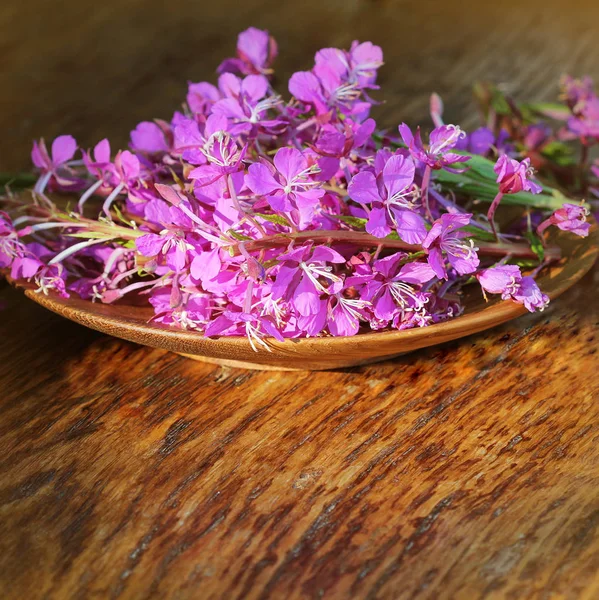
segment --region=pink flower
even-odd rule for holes
[[[212,107],[217,101],[221,99],[222,95],[217,87],[207,82],[201,82],[197,83],[188,83],[188,91],[186,99],[190,110],[196,115],[209,115]]]
[[[511,194],[526,191],[536,194],[542,192],[542,187],[531,179],[534,173],[534,171],[530,165],[530,159],[526,158],[520,162],[504,154],[499,157],[493,169],[497,175],[497,182],[499,185],[499,189],[502,194]]]
[[[131,148],[136,151],[145,152],[150,154],[167,152],[169,149],[166,141],[164,132],[157,123],[150,122],[140,122],[131,133]]]
[[[14,259],[25,254],[25,249],[24,245],[19,239],[19,237],[13,225],[11,217],[6,212],[0,211],[0,268],[5,268],[11,265]]]
[[[587,237],[590,229],[590,223],[585,221],[590,213],[587,207],[568,203],[564,203],[562,207],[554,212],[551,216],[538,226],[537,231],[540,235],[548,226],[553,225],[557,226],[561,230],[571,232],[581,237]]]
[[[363,205],[371,205],[365,231],[380,238],[386,237],[394,228],[404,242],[414,244],[422,243],[426,235],[425,220],[413,210],[415,197],[414,181],[415,165],[411,158],[402,154],[391,155],[384,149],[376,154],[374,171],[364,170],[354,175],[348,187],[348,193],[351,199]]]
[[[473,243],[468,233],[459,230],[459,228],[467,226],[470,222],[472,214],[443,214],[433,225],[422,244],[424,248],[428,250],[428,262],[438,278],[447,278],[447,273],[443,256],[445,254],[450,265],[461,275],[469,274],[475,271],[479,264],[479,259]],[[465,241],[465,237],[470,239]]]
[[[483,290],[489,293],[496,294],[501,294],[502,299],[512,299],[517,302],[522,304],[531,312],[538,310],[543,311],[549,302],[548,296],[540,291],[536,283],[532,277],[523,277],[518,266],[512,265],[502,265],[481,271],[476,276]]]
[[[50,157],[43,139],[38,142],[34,142],[31,154],[32,162],[41,172],[41,176],[35,187],[35,191],[41,194],[49,184],[57,189],[70,190],[80,189],[84,183],[69,166],[77,150],[77,143],[74,137],[69,135],[63,135],[56,138],[52,144]]]
[[[226,117],[231,124],[226,130],[233,136],[244,134],[256,134],[259,128],[272,134],[275,128],[285,124],[283,120],[275,118],[268,118],[267,111],[276,107],[282,103],[280,97],[272,93],[267,79],[262,75],[249,75],[242,80],[229,73],[224,73],[221,77],[220,87],[226,90],[225,97],[217,101],[212,108],[212,114]]]
[[[366,282],[362,298],[372,304],[374,315],[378,320],[386,323],[394,319],[398,314],[413,311],[422,312],[428,299],[420,292],[420,286],[434,278],[435,274],[428,263],[414,262],[399,266],[406,254],[396,253],[387,257],[375,261],[372,268],[372,274],[356,278]]]
[[[451,165],[469,160],[468,156],[457,154],[451,151],[458,145],[459,140],[467,135],[458,126],[452,125],[442,125],[434,129],[430,134],[428,147],[425,147],[422,141],[419,127],[414,135],[409,127],[404,123],[398,127],[400,134],[410,153],[414,159],[423,163],[428,167],[436,170],[449,167]]]
[[[277,55],[277,44],[273,37],[269,36],[268,31],[251,27],[239,34],[237,42],[237,58],[230,58],[223,61],[217,70],[219,74],[227,72],[245,75],[256,74],[270,74],[272,71],[270,67]]]
[[[307,317],[321,313],[322,307],[320,295],[329,293],[329,286],[340,283],[341,279],[333,273],[333,268],[326,263],[337,264],[342,264],[346,261],[340,254],[331,248],[319,246],[312,250],[312,246],[302,246],[279,256],[280,266],[275,282],[272,287],[272,299],[282,299],[291,303],[300,315]]]
[[[280,148],[274,158],[274,166],[269,163],[261,162],[250,165],[246,179],[246,184],[254,193],[265,197],[269,204],[275,211],[289,215],[302,229],[309,224],[319,200],[324,194],[324,190],[320,189],[320,182],[313,180],[312,176],[319,170],[316,165],[310,166],[305,156],[298,150],[294,148]]]

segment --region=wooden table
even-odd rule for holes
[[[0,597],[9,599],[88,598],[588,598],[599,598],[599,436],[598,269],[547,310],[478,336],[375,366],[320,373],[246,372],[197,363],[167,353],[104,337],[45,312],[3,283],[0,296]],[[427,122],[427,95],[435,89],[445,97],[449,118],[472,124],[468,87],[480,77],[499,81],[521,98],[553,99],[558,75],[565,70],[599,76],[599,6],[596,2],[460,3],[345,0],[295,2],[222,0],[216,3],[148,0],[49,3],[6,1],[0,5],[0,61],[3,70],[0,118],[0,170],[26,169],[31,138],[71,132],[87,147],[106,134],[121,145],[136,121],[170,114],[184,96],[186,80],[208,79],[219,60],[233,51],[235,33],[251,24],[268,28],[280,39],[280,80],[295,69],[310,67],[313,51],[325,45],[348,45],[353,38],[370,39],[384,46],[386,62],[381,81],[388,102],[376,110],[379,121],[392,127],[404,118]]]

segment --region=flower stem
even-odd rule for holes
[[[431,168],[428,164],[425,168],[422,185],[422,199],[426,214],[427,218],[432,222],[434,221],[431,211],[429,201],[429,195],[428,190],[430,182],[431,174]]]
[[[580,182],[580,187],[582,196],[586,196],[588,189],[588,182],[587,171],[589,155],[589,145],[583,141],[581,148],[581,152],[579,164]]]
[[[487,218],[491,227],[491,229],[497,242],[500,242],[494,219],[494,215],[504,195],[502,192],[498,192],[491,204],[488,210],[487,214]]]
[[[319,243],[352,243],[359,246],[376,248],[380,245],[386,248],[397,249],[412,253],[425,251],[420,245],[408,244],[399,239],[379,238],[360,231],[332,230],[318,230],[279,234],[265,237],[258,240],[243,242],[245,250],[250,251],[276,247],[287,246],[291,241],[300,242],[313,241]],[[527,244],[511,243],[477,243],[479,248],[478,253],[493,256],[504,256],[509,254],[515,257],[536,259],[537,257]],[[548,247],[545,253],[548,258],[556,259],[561,256],[560,247]],[[240,254],[238,243],[233,243],[231,246],[235,254]]]

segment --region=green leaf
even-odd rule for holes
[[[491,242],[495,241],[495,237],[492,233],[475,226],[466,226],[459,229],[471,234],[473,238],[483,241],[491,241]]]
[[[115,236],[112,236],[104,232],[88,231],[79,232],[66,234],[70,237],[86,239],[104,239],[109,240],[114,239]]]
[[[130,221],[127,221],[121,211],[116,204],[115,202],[111,207],[116,213],[117,216],[120,221],[124,224],[129,226],[131,225]]]
[[[470,160],[465,164],[470,168],[462,173],[454,173],[444,170],[435,171],[435,181],[439,183],[444,187],[463,195],[485,202],[492,202],[498,191],[496,180],[496,175],[493,170],[494,163],[486,158],[477,155],[461,152],[461,154],[470,156]],[[506,194],[501,201],[503,205],[512,205],[551,210],[558,210],[565,201],[576,204],[580,202],[566,198],[561,192],[543,184],[543,193],[535,195],[525,191],[514,194]]]
[[[512,113],[510,105],[505,96],[498,88],[494,87],[492,91],[491,105],[495,112],[500,115],[508,115]]]
[[[571,114],[568,107],[560,103],[540,102],[534,103],[524,103],[522,106],[530,111],[539,115],[557,120],[566,120]]]
[[[367,220],[366,218],[361,218],[348,215],[329,215],[357,229],[364,230]]]
[[[576,158],[574,156],[573,149],[565,143],[554,140],[545,145],[542,150],[542,155],[561,166],[571,166],[577,164]]]
[[[237,232],[232,229],[230,229],[226,231],[230,236],[239,241],[245,242],[246,241],[250,241],[253,239],[249,237],[244,235]]]
[[[524,259],[521,258],[517,259],[513,259],[508,261],[509,264],[514,264],[522,268],[527,269],[533,268],[538,266],[538,262],[532,259]]]
[[[280,225],[289,227],[291,225],[288,220],[284,217],[280,215],[272,214],[267,214],[255,213],[255,216],[267,221],[273,223]]]
[[[531,247],[531,249],[538,258],[539,262],[543,262],[545,254],[543,245],[539,237],[533,232],[529,230],[525,235],[529,242]]]
[[[0,173],[0,187],[7,186],[12,189],[22,189],[32,187],[36,183],[38,176],[31,173]]]

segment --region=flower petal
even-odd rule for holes
[[[274,164],[277,169],[285,179],[288,184],[301,172],[307,168],[307,160],[300,151],[294,148],[285,147],[278,150],[274,158]]]
[[[377,187],[376,179],[373,173],[369,171],[362,171],[354,176],[350,182],[348,188],[348,194],[351,199],[361,204],[370,204],[374,202],[380,202],[381,200]]]
[[[74,137],[69,135],[58,136],[53,142],[51,152],[53,165],[56,167],[72,159],[77,149],[77,143]]]

